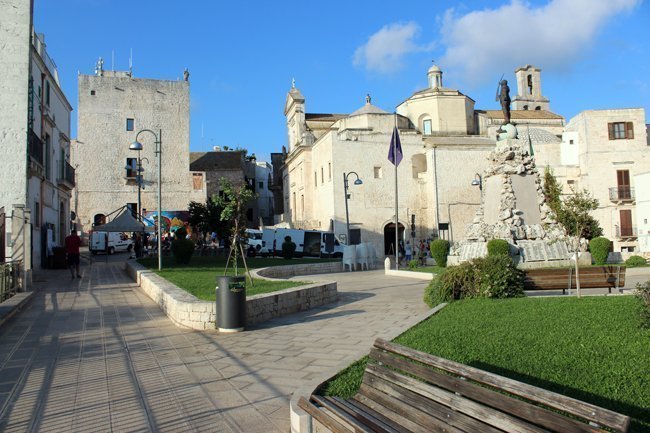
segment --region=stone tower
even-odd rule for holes
[[[518,68],[515,72],[517,83],[517,94],[512,100],[512,110],[549,110],[549,99],[542,96],[541,89],[541,69],[531,65]]]
[[[427,74],[428,78],[429,87],[432,89],[441,88],[443,87],[442,82],[442,71],[438,66],[434,64],[429,69]]]

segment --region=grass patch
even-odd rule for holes
[[[531,384],[628,415],[635,419],[631,431],[650,431],[650,334],[650,330],[641,328],[641,303],[638,298],[624,297],[553,298],[477,299],[459,301],[449,305],[436,315],[409,330],[396,339],[397,343]],[[356,367],[342,371],[335,381],[348,382],[343,384],[329,383],[325,391],[333,395],[341,389],[346,397],[356,392],[363,376]]]
[[[411,269],[406,268],[406,269],[402,268],[402,270],[408,270],[418,272],[437,274],[441,273],[445,268],[444,268],[437,266],[421,266]]]
[[[163,257],[163,264],[162,271],[157,271],[157,257],[140,259],[140,263],[156,273],[199,299],[207,301],[216,301],[216,277],[224,275],[226,257],[202,256],[193,257],[189,265],[177,265],[172,257]],[[306,284],[306,282],[294,281],[271,281],[253,278],[254,287],[247,278],[246,296],[273,292]],[[249,269],[306,263],[315,263],[327,261],[341,261],[336,259],[296,259],[288,260],[272,258],[256,258],[246,259]],[[235,275],[234,269],[231,264],[228,269],[227,275]],[[238,270],[241,276],[245,270],[243,265],[240,261]]]

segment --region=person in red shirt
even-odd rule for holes
[[[67,262],[71,272],[72,278],[75,278],[75,269],[77,278],[82,278],[80,271],[80,253],[79,249],[81,244],[81,239],[77,234],[75,229],[72,229],[70,235],[65,238],[65,248],[67,256]]]

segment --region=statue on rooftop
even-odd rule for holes
[[[499,83],[499,88],[497,94],[497,100],[499,100],[501,105],[504,117],[504,121],[503,125],[509,124],[511,120],[510,109],[511,99],[509,94],[510,90],[507,81],[502,79]]]
[[[183,74],[184,81],[188,81],[189,79],[190,74],[188,68],[185,68]]]

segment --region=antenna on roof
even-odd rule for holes
[[[132,76],[133,62],[133,50],[131,47],[130,51],[129,66],[129,76]]]

